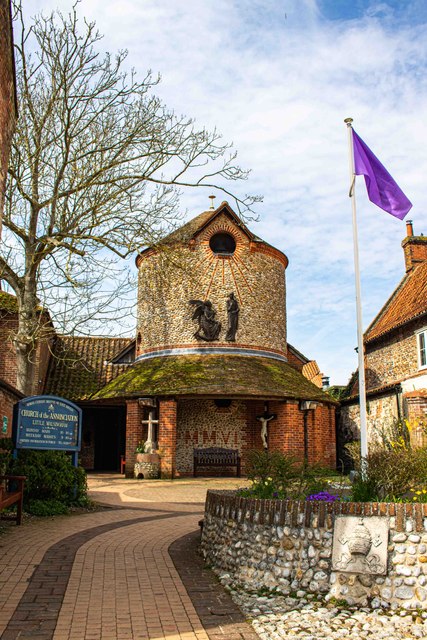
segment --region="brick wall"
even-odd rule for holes
[[[6,313],[0,310],[0,377],[4,379],[10,385],[15,386],[16,384],[17,373],[16,360],[16,351],[12,341],[13,332],[17,330],[18,324],[16,314]]]
[[[179,400],[178,405],[177,446],[177,474],[182,475],[191,475],[193,464],[192,457],[193,449],[213,446],[238,449],[242,457],[242,473],[245,474],[245,460],[248,451],[262,448],[261,425],[257,417],[264,413],[264,401],[233,401],[228,409],[217,408],[213,400]],[[269,401],[268,411],[278,416],[268,423],[268,449],[290,454],[300,459],[304,458],[304,414],[299,407],[299,402],[285,402]],[[308,412],[307,420],[308,444],[308,462],[319,462],[334,469],[336,460],[335,427],[335,408],[331,406],[318,406],[316,410]],[[211,470],[211,474],[219,473]]]
[[[0,379],[0,437],[12,437],[13,405],[21,399],[22,399],[23,395],[4,381]],[[7,421],[7,431],[3,432],[4,417]]]
[[[287,350],[287,356],[289,364],[290,364],[295,367],[298,371],[302,372],[305,362],[303,362],[289,347]]]
[[[159,402],[159,431],[158,444],[161,454],[161,475],[165,478],[171,478],[175,477],[176,467],[177,435],[177,404],[175,400],[171,399],[166,399]]]
[[[404,250],[405,266],[407,272],[414,268],[422,262],[427,261],[427,238],[423,236],[411,236],[405,238],[402,243],[402,246]]]
[[[137,445],[143,438],[143,427],[141,423],[142,417],[142,410],[137,399],[135,400],[128,400],[126,403],[126,451],[125,458],[126,462],[125,473],[126,477],[130,478],[134,478],[135,450]]]
[[[18,327],[18,322],[16,313],[6,312],[0,309],[0,377],[12,386],[16,386],[17,376],[17,367],[16,350],[13,341],[13,335],[16,331]],[[49,339],[39,339],[34,355],[35,364],[33,384],[30,393],[36,395],[42,393],[44,388],[49,362],[51,355]],[[46,324],[46,328],[50,330],[50,325]]]
[[[1,221],[3,208],[5,184],[11,139],[15,122],[16,113],[15,110],[15,87],[12,36],[12,26],[10,16],[10,0],[0,0],[0,234],[1,232]]]

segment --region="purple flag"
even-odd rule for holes
[[[369,199],[375,204],[392,215],[402,220],[411,208],[412,204],[385,168],[359,136],[352,129],[355,167],[355,174],[364,176]]]

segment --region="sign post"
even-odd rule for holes
[[[82,410],[75,404],[65,399],[53,396],[33,396],[25,398],[17,403],[14,408],[13,433],[13,440],[15,449],[63,450],[73,453],[73,461],[75,467],[78,463],[77,459],[81,446]]]

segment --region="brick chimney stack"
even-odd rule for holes
[[[427,261],[427,237],[423,236],[414,236],[413,231],[413,226],[412,221],[408,220],[406,223],[406,231],[407,235],[402,242],[404,253],[406,273],[410,272],[412,270],[422,262]]]

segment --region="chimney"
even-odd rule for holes
[[[418,236],[413,236],[413,226],[412,221],[408,220],[406,223],[406,231],[407,235],[402,243],[404,254],[406,273],[411,271],[421,263],[427,261],[427,237],[422,235]]]

